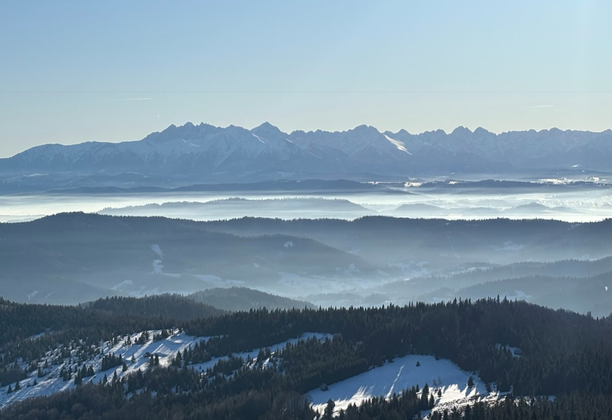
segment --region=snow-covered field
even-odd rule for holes
[[[175,330],[167,339],[153,341],[153,336],[161,331],[149,331],[149,340],[143,344],[133,344],[142,333],[131,334],[129,341],[126,336],[120,337],[116,345],[111,342],[102,342],[99,346],[100,353],[84,363],[88,366],[92,366],[95,376],[83,378],[83,383],[101,383],[105,376],[110,380],[116,372],[118,379],[140,370],[149,369],[149,354],[159,356],[160,366],[169,366],[178,353],[193,347],[196,343],[206,341],[210,337],[193,337]],[[8,393],[9,386],[0,388],[0,410],[20,401],[30,398],[50,395],[75,388],[74,378],[64,381],[60,374],[61,368],[75,368],[78,364],[72,363],[76,358],[74,352],[60,364],[53,365],[52,361],[57,359],[61,352],[59,348],[49,351],[39,364],[45,376],[39,377],[36,370],[30,374],[28,378],[20,381],[21,389]],[[272,353],[284,348],[288,343],[292,344],[315,337],[321,340],[332,337],[326,334],[306,333],[301,336],[269,347]],[[122,357],[128,368],[124,373],[121,365],[101,372],[102,358],[110,354]],[[190,365],[190,368],[203,373],[221,360],[226,360],[227,356],[213,359],[205,363]],[[245,359],[249,356],[256,359],[260,349],[255,349],[248,352],[233,354]],[[49,367],[44,369],[46,361]],[[10,387],[15,388],[14,382]]]
[[[476,376],[462,370],[449,360],[442,359],[438,360],[431,356],[409,355],[394,360],[394,361],[343,381],[330,385],[326,392],[319,389],[308,392],[315,410],[322,413],[330,399],[334,401],[336,413],[347,408],[351,404],[359,405],[372,397],[383,397],[387,398],[418,385],[421,390],[426,383],[437,400],[434,410],[441,410],[463,405],[476,399],[498,399],[498,394],[489,394],[484,383]],[[472,376],[474,383],[474,387],[468,387],[468,379]],[[442,392],[438,398],[438,390]]]

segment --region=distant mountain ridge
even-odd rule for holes
[[[251,130],[234,126],[222,128],[202,123],[198,125],[188,123],[182,126],[172,125],[163,131],[150,134],[142,140],[117,143],[88,142],[69,146],[50,144],[32,148],[10,158],[0,159],[0,176],[64,174],[119,176],[132,176],[131,182],[139,183],[139,178],[156,177],[187,182],[248,182],[275,179],[343,178],[361,180],[373,177],[401,177],[425,175],[474,174],[491,174],[538,171],[574,171],[583,170],[609,172],[612,155],[612,130],[598,133],[555,129],[538,131],[534,130],[496,134],[479,127],[474,132],[461,126],[448,134],[441,130],[412,134],[402,130],[396,133],[379,131],[374,127],[362,125],[351,130],[340,132],[313,131],[285,133],[267,122]]]

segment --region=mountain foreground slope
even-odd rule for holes
[[[0,299],[0,410],[2,419],[82,419],[86,418],[115,419],[145,418],[260,419],[392,419],[396,418],[463,419],[605,419],[610,410],[612,341],[610,317],[600,319],[504,299],[468,300],[430,305],[421,303],[402,307],[285,310],[255,310],[211,317],[188,316],[178,307],[172,308],[183,320],[156,315],[173,315],[158,305],[151,306],[151,313],[126,316],[121,306],[112,305],[77,307],[19,304]]]

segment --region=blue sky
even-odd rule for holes
[[[251,128],[267,120],[286,131],[301,129],[345,130],[360,124],[374,125],[381,130],[420,132],[440,128],[448,131],[461,124],[472,129],[481,126],[495,132],[554,127],[600,131],[612,127],[612,2],[608,0],[503,1],[406,1],[231,1],[30,1],[0,2],[0,156],[8,156],[32,146],[48,142],[73,143],[89,140],[114,141],[137,139],[172,124],[205,122],[222,126],[233,124]]]

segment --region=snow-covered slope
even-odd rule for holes
[[[149,339],[143,344],[135,344],[136,340],[141,336],[143,332],[117,338],[116,342],[101,342],[95,350],[97,354],[79,364],[75,349],[68,355],[62,355],[61,347],[51,350],[38,363],[44,376],[38,376],[38,371],[34,370],[27,379],[20,381],[20,390],[14,391],[15,384],[0,388],[0,410],[20,401],[30,398],[49,395],[76,388],[74,375],[65,382],[60,373],[64,369],[75,369],[83,366],[92,367],[95,375],[83,378],[83,383],[101,384],[105,377],[110,381],[116,373],[118,380],[139,370],[143,371],[149,369],[149,355],[157,355],[161,366],[169,366],[179,353],[188,348],[192,348],[196,343],[208,340],[211,337],[197,337],[189,336],[176,330],[166,339],[154,341],[153,337],[161,331],[148,331]],[[301,336],[269,347],[272,353],[285,348],[288,343],[292,344],[315,337],[321,340],[331,337],[327,334],[306,333]],[[103,371],[101,370],[103,357],[110,355],[121,356],[128,369],[124,371],[122,365]],[[189,367],[203,374],[221,360],[226,360],[227,356],[213,359],[205,363],[189,365]],[[233,354],[245,359],[249,356],[256,361],[260,348],[247,352]],[[8,392],[10,386],[12,391]]]
[[[83,383],[101,384],[105,380],[112,381],[115,376],[120,380],[127,375],[150,369],[151,356],[159,357],[159,367],[169,367],[179,352],[195,347],[196,343],[208,341],[211,337],[193,337],[177,330],[172,330],[166,339],[153,340],[161,331],[154,330],[118,337],[88,349],[90,356],[85,356],[77,342],[69,346],[50,349],[38,362],[27,378],[19,382],[19,389],[15,391],[15,384],[0,388],[0,410],[20,401],[35,397],[46,396],[76,388],[74,372],[84,367],[93,369],[94,375],[83,378]],[[335,403],[335,413],[345,409],[351,404],[358,405],[374,397],[390,398],[394,395],[417,386],[421,389],[427,384],[436,401],[433,411],[449,409],[466,405],[475,401],[497,401],[501,395],[496,392],[488,392],[484,383],[476,376],[462,370],[450,361],[423,355],[406,355],[391,362],[340,382],[330,385],[327,390],[316,389],[308,393],[314,409],[322,414],[331,398]],[[277,367],[278,353],[289,345],[315,338],[321,341],[333,338],[330,334],[306,333],[300,336],[269,347],[271,358],[258,362],[259,349],[236,353],[232,356],[245,360],[249,369],[267,369]],[[221,361],[229,357],[219,357],[200,364],[189,364],[189,368],[203,375]],[[120,356],[125,364],[102,370],[103,359],[109,355]],[[63,378],[62,373],[70,369],[69,378]],[[139,340],[145,333],[148,338],[139,345]],[[35,341],[43,334],[29,338]],[[474,386],[468,386],[470,376]],[[22,368],[27,369],[26,363],[22,363]]]
[[[498,395],[494,393],[489,394],[484,383],[476,376],[462,370],[449,360],[440,359],[436,360],[433,356],[409,355],[397,359],[392,362],[341,382],[329,386],[327,392],[320,389],[311,391],[308,395],[312,398],[313,408],[322,414],[330,399],[334,401],[336,413],[347,408],[351,403],[358,406],[365,401],[374,397],[383,397],[387,398],[418,385],[421,390],[426,383],[435,397],[435,405],[434,410],[449,408],[462,405],[479,398],[490,399],[496,399]],[[468,387],[468,382],[471,375],[474,382],[474,387]],[[442,396],[437,396],[439,390]]]
[[[95,375],[83,379],[83,383],[100,383],[104,377],[112,378],[116,371],[118,379],[139,369],[148,369],[149,358],[144,357],[147,353],[160,355],[160,365],[168,365],[178,352],[192,346],[197,342],[207,338],[195,338],[176,332],[167,339],[156,342],[151,337],[160,331],[149,331],[151,338],[147,343],[141,345],[128,343],[127,337],[120,337],[117,345],[110,342],[102,342],[99,346],[100,353],[84,363],[93,368]],[[76,351],[72,351],[69,357],[63,358],[61,363],[54,364],[54,360],[62,355],[59,348],[47,352],[46,356],[38,364],[43,370],[44,376],[38,377],[38,371],[33,371],[28,379],[20,381],[21,390],[7,393],[8,386],[0,389],[0,410],[16,402],[29,398],[48,395],[75,388],[74,377],[67,381],[62,380],[60,371],[65,368],[73,369],[80,364],[76,363]],[[121,356],[129,368],[124,373],[121,366],[101,372],[101,365],[103,357],[110,354]],[[131,335],[129,341],[134,342],[142,333]],[[131,357],[135,357],[135,362],[131,362]],[[45,364],[49,365],[45,368]]]

